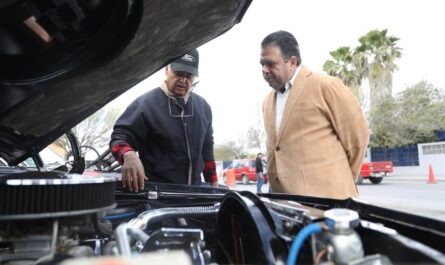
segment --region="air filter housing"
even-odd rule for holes
[[[78,175],[49,172],[28,172],[24,173],[11,175],[0,178],[0,220],[29,219],[36,219],[52,217],[58,217],[87,214],[114,207],[115,205],[114,193],[115,189],[115,179],[111,178],[95,177],[89,177]]]

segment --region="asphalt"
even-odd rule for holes
[[[406,175],[399,175],[396,174],[384,177],[385,178],[386,178],[394,180],[399,180],[404,181],[402,180],[411,181],[429,181],[429,179],[428,175],[425,174],[424,176],[416,175],[412,176]],[[445,176],[443,175],[437,175],[439,176],[434,175],[433,176],[432,180],[434,181],[434,180],[438,182],[445,182]]]

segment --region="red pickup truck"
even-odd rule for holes
[[[362,184],[363,180],[364,179],[368,179],[374,184],[378,184],[382,181],[384,176],[386,176],[391,173],[393,173],[393,163],[390,161],[382,161],[378,162],[364,162],[362,165],[360,173],[358,178],[356,182],[356,184]]]

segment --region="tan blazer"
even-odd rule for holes
[[[263,111],[266,134],[266,142],[268,162],[268,174],[271,187],[273,192],[341,199],[358,196],[358,192],[355,184],[367,146],[369,138],[369,132],[368,125],[357,99],[349,91],[340,79],[313,73],[303,66],[295,79],[289,94],[285,107],[280,128],[277,133],[275,128],[276,106],[276,92],[272,91],[267,96],[263,104]]]

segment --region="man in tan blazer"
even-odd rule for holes
[[[272,192],[287,193],[319,197],[341,199],[358,196],[358,192],[355,184],[367,146],[369,138],[369,129],[357,99],[353,96],[345,85],[338,78],[314,73],[301,64],[301,58],[297,41],[293,35],[284,31],[278,31],[267,36],[261,43],[261,61],[263,77],[273,89],[264,100],[263,107],[264,122],[267,137],[266,142],[268,161],[268,174]]]

